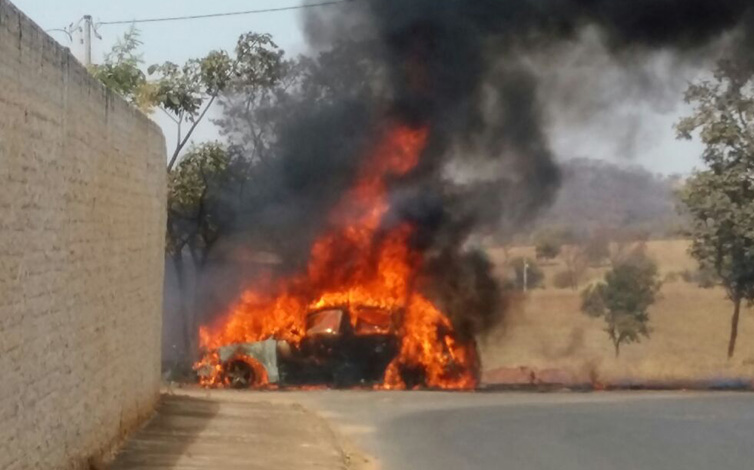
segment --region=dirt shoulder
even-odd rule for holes
[[[314,412],[297,403],[284,403],[265,400],[264,396],[235,393],[223,393],[189,390],[163,395],[155,415],[146,426],[131,437],[109,466],[110,470],[215,469],[231,470],[240,469],[302,469],[313,468],[371,470],[368,459],[333,429],[327,421]]]

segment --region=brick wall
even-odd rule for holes
[[[70,54],[5,0],[0,0],[0,469],[82,469],[87,459],[106,449],[148,415],[158,395],[159,382],[165,198],[165,143],[159,128],[146,117],[103,89]]]

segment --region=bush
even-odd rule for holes
[[[656,264],[647,257],[634,253],[631,257],[614,267],[605,276],[604,281],[583,290],[581,311],[592,318],[604,318],[606,325],[605,330],[614,345],[616,358],[619,354],[621,345],[639,342],[642,337],[649,338],[650,334],[648,309],[655,301],[661,285],[658,279]]]
[[[700,287],[705,288],[711,288],[719,284],[720,281],[718,276],[714,271],[707,269],[699,269],[695,270],[685,270],[680,273],[680,277],[686,282],[696,284]]]

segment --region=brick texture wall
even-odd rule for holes
[[[146,117],[103,89],[70,54],[5,0],[0,0],[0,470],[86,468],[86,459],[109,448],[150,413],[159,391],[165,197],[165,144],[159,128]]]

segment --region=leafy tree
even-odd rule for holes
[[[246,33],[240,37],[232,54],[222,51],[213,51],[202,58],[189,60],[182,66],[169,62],[151,66],[146,75],[139,67],[144,63],[138,50],[141,45],[138,29],[131,28],[116,44],[101,65],[92,66],[89,71],[110,89],[146,111],[158,106],[176,123],[177,143],[169,159],[168,206],[166,253],[174,264],[182,303],[192,293],[196,296],[202,282],[202,275],[213,249],[236,218],[241,194],[251,176],[252,161],[242,157],[237,146],[227,147],[216,142],[190,147],[183,159],[179,160],[197,126],[203,121],[214,103],[223,95],[243,94],[259,96],[269,96],[286,84],[281,83],[289,63],[282,61],[283,53],[267,34]],[[195,350],[197,303],[195,298],[193,304],[180,306],[184,320],[185,344],[190,352]],[[187,255],[193,265],[196,286],[187,286],[187,270],[184,262]],[[283,119],[278,115],[269,115],[268,122],[275,123]]]
[[[524,290],[525,284],[527,289],[535,289],[543,286],[544,274],[538,264],[533,260],[521,257],[516,257],[510,261],[510,267],[513,272],[513,287],[519,290]]]
[[[605,330],[613,343],[616,357],[620,354],[620,345],[640,342],[642,336],[649,338],[650,334],[648,308],[654,303],[661,285],[658,280],[657,265],[644,255],[637,255],[612,268],[605,276],[604,281],[586,288],[582,293],[582,312],[594,318],[603,318],[607,324]]]
[[[695,172],[681,191],[682,208],[690,217],[691,255],[699,262],[701,270],[710,269],[716,273],[733,304],[733,310],[728,348],[728,358],[734,355],[737,337],[741,305],[744,300],[751,302],[754,298],[754,84],[752,63],[720,61],[713,78],[690,85],[685,94],[686,102],[694,105],[693,113],[679,122],[677,128],[679,138],[688,139],[697,131],[705,147],[702,158],[706,168]]]
[[[203,274],[212,250],[231,225],[236,215],[235,201],[241,196],[232,192],[238,187],[242,187],[248,175],[248,163],[235,152],[215,142],[204,144],[190,148],[182,160],[178,159],[196,129],[220,95],[244,87],[272,87],[279,78],[282,54],[269,35],[248,33],[239,37],[233,56],[224,51],[213,51],[203,58],[189,60],[182,67],[170,62],[151,66],[148,71],[153,78],[148,87],[150,101],[164,111],[176,124],[177,142],[168,163],[169,179],[168,206],[167,251],[174,265],[182,301],[193,292],[194,300],[190,305],[181,305],[184,322],[184,343],[190,353],[196,352],[196,335],[199,312],[198,298],[203,282]],[[194,269],[196,286],[188,290],[184,260],[184,253],[189,253]]]
[[[168,164],[168,171],[172,170],[179,156],[197,127],[220,95],[232,89],[273,86],[280,77],[283,53],[268,34],[246,33],[239,38],[233,56],[225,51],[213,51],[203,58],[191,59],[181,66],[171,62],[149,66],[148,75],[157,77],[151,84],[151,100],[171,117],[176,124],[177,142]],[[189,128],[184,132],[186,124]]]
[[[343,96],[352,97],[354,103],[374,102],[377,95],[387,91],[379,89],[371,78],[379,73],[378,65],[367,59],[369,55],[362,52],[362,44],[355,41],[341,41],[332,48],[314,57],[301,57],[281,62],[277,80],[271,85],[237,84],[228,88],[218,99],[224,113],[215,122],[234,150],[242,155],[247,163],[245,185],[239,189],[244,198],[244,213],[236,229],[244,231],[244,239],[259,250],[276,253],[285,265],[299,263],[302,254],[296,249],[306,246],[306,240],[312,233],[305,228],[313,225],[297,217],[284,217],[270,216],[274,212],[268,208],[282,198],[288,198],[299,189],[286,186],[291,183],[292,168],[306,168],[306,160],[293,161],[301,151],[295,149],[295,142],[299,135],[293,129],[303,116],[341,114]],[[286,181],[281,181],[281,173],[286,175]],[[308,178],[303,170],[302,179]],[[351,137],[345,136],[344,143]]]
[[[185,157],[170,175],[168,183],[168,234],[167,247],[169,253],[178,253],[185,247],[189,247],[192,256],[198,265],[204,265],[207,253],[217,240],[220,230],[220,222],[212,208],[212,204],[217,202],[217,194],[232,176],[228,171],[231,165],[229,153],[224,146],[215,141],[190,148]]]
[[[233,87],[225,92],[218,100],[223,112],[221,117],[213,121],[219,127],[221,132],[238,152],[242,153],[251,167],[261,164],[269,166],[275,157],[275,149],[282,125],[294,115],[301,100],[301,86],[306,74],[306,68],[310,59],[300,58],[281,62],[277,80],[273,85],[253,84]],[[258,172],[252,172],[256,183],[265,184],[264,178],[256,178]]]
[[[169,174],[168,187],[168,212],[166,250],[173,262],[182,301],[192,291],[196,296],[202,281],[202,276],[212,250],[233,220],[233,193],[228,189],[235,187],[245,174],[242,170],[244,162],[236,157],[218,142],[210,142],[190,148],[175,170]],[[184,341],[190,352],[194,351],[197,327],[196,300],[190,305],[181,305],[184,321]],[[189,253],[193,264],[197,288],[188,289],[184,261],[184,253]]]
[[[276,147],[282,126],[305,109],[332,104],[335,97],[351,96],[360,101],[372,101],[371,96],[377,93],[369,78],[379,74],[375,64],[366,59],[369,55],[358,52],[362,44],[354,41],[340,41],[330,50],[322,52],[315,58],[303,56],[280,62],[276,81],[271,84],[237,83],[219,97],[219,102],[223,109],[222,117],[214,121],[234,147],[238,148],[251,163],[268,164],[275,157]]]
[[[133,26],[117,41],[111,50],[106,54],[102,64],[96,64],[89,67],[90,73],[108,88],[143,110],[147,111],[151,108],[146,77],[140,67],[143,63],[142,55],[137,53],[138,48],[143,44],[140,38],[140,31]]]
[[[693,283],[702,288],[708,289],[720,285],[720,281],[715,271],[711,269],[707,268],[705,269],[685,270],[680,273],[680,277],[684,282]]]

